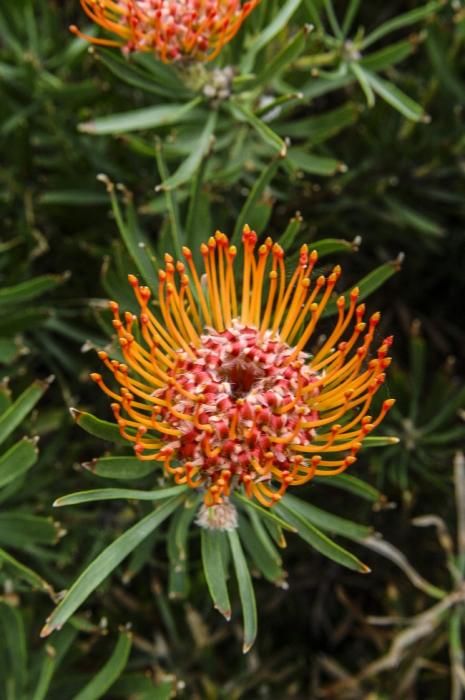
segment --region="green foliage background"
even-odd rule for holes
[[[123,698],[253,699],[258,698],[462,698],[465,681],[462,644],[465,550],[465,467],[460,453],[465,439],[464,226],[465,210],[463,133],[465,9],[461,2],[386,2],[262,1],[232,45],[225,49],[217,64],[236,66],[231,97],[218,106],[201,97],[211,66],[181,76],[144,59],[125,62],[117,52],[94,51],[67,32],[68,23],[84,21],[77,2],[19,0],[0,7],[0,204],[3,217],[0,244],[0,692],[1,700]],[[99,365],[93,348],[105,346],[112,332],[103,300],[114,297],[131,308],[124,275],[134,271],[151,275],[150,258],[174,250],[182,235],[194,248],[218,227],[231,235],[244,221],[283,242],[291,258],[302,242],[318,242],[323,270],[343,258],[343,290],[364,278],[370,307],[383,311],[382,333],[395,333],[395,361],[387,389],[398,401],[381,432],[400,438],[399,444],[364,451],[353,473],[368,485],[357,495],[320,483],[305,489],[305,499],[316,507],[364,525],[352,537],[351,548],[373,571],[367,577],[343,568],[290,534],[283,555],[289,589],[270,584],[252,565],[260,629],[255,647],[243,657],[239,595],[232,586],[233,620],[227,624],[211,606],[203,575],[198,531],[189,538],[188,597],[174,597],[164,529],[157,530],[114,571],[61,630],[41,641],[38,633],[61,594],[107,545],[150,510],[142,501],[105,501],[56,510],[51,505],[63,494],[122,483],[105,480],[80,466],[113,447],[76,426],[67,408],[76,407],[109,420],[108,406],[87,375]],[[118,228],[100,173],[123,186],[115,190],[125,222]],[[156,487],[151,476],[123,483],[131,489]],[[327,529],[341,535],[334,520]],[[172,111],[161,119],[158,106]]]

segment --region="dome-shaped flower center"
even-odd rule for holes
[[[288,448],[290,444],[309,445],[315,432],[304,426],[318,417],[309,405],[308,397],[318,394],[318,374],[304,363],[306,357],[303,353],[293,358],[293,349],[270,331],[260,333],[256,328],[243,326],[239,321],[233,321],[231,327],[221,333],[210,328],[209,333],[201,336],[201,345],[194,349],[194,356],[180,352],[175,367],[169,372],[174,382],[169,388],[158,390],[155,395],[166,403],[166,408],[160,407],[160,420],[179,431],[177,439],[167,438],[166,450],[174,459],[187,460],[191,466],[215,483],[220,476],[230,482],[268,478],[275,468],[280,473],[291,471],[296,459],[296,453]],[[307,387],[316,382],[314,390]],[[196,395],[197,401],[192,400],[189,396]]]

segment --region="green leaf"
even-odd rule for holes
[[[169,585],[169,596],[171,599],[178,598],[183,598],[187,596],[189,588],[189,579],[187,573],[187,555],[189,528],[196,513],[196,507],[201,497],[197,494],[191,499],[186,499],[184,510],[180,508],[172,519],[168,533],[167,548],[170,566]]]
[[[180,494],[186,491],[187,486],[181,485],[162,489],[162,488],[152,491],[114,488],[109,488],[99,489],[77,492],[64,496],[60,497],[54,501],[53,507],[62,507],[92,502],[107,500],[117,500],[122,499],[154,501],[164,500]]]
[[[16,399],[16,401],[3,412],[0,417],[0,444],[4,441],[25,418],[48,388],[53,378],[44,381],[36,380]]]
[[[59,535],[58,530],[53,521],[49,518],[42,517],[16,511],[0,512],[0,544],[25,549],[35,544],[55,544]]]
[[[241,61],[241,73],[250,73],[257,55],[280,31],[286,27],[290,19],[300,4],[302,0],[287,0],[280,9],[274,16],[272,20],[266,24],[265,28],[258,36],[254,38],[249,49],[244,55]]]
[[[165,193],[166,207],[168,211],[169,224],[172,242],[172,252],[178,260],[182,260],[182,243],[184,239],[180,218],[179,207],[179,201],[177,196],[177,192],[168,189]],[[161,139],[156,138],[156,160],[161,181],[163,182],[169,180],[169,175],[164,156]]]
[[[177,80],[175,71],[171,71],[171,84],[166,85],[164,80],[157,80],[160,76],[160,71],[152,71],[151,78],[134,64],[130,64],[127,60],[115,56],[115,52],[103,50],[98,52],[96,56],[116,77],[128,84],[145,92],[154,94],[169,98],[186,96],[190,95],[183,85]],[[166,68],[165,65],[162,70]]]
[[[414,42],[408,40],[404,40],[392,44],[379,50],[363,56],[359,61],[359,65],[366,69],[374,72],[378,72],[386,69],[402,61],[410,55],[414,50],[415,46]]]
[[[394,445],[399,443],[399,438],[395,436],[370,436],[363,439],[362,448],[382,447]]]
[[[272,60],[266,63],[262,71],[250,83],[246,83],[246,89],[249,90],[259,86],[263,86],[269,81],[273,81],[301,54],[305,47],[306,41],[312,26],[304,25],[300,31],[280,50]]]
[[[166,191],[174,189],[187,182],[191,179],[210,149],[217,120],[217,111],[212,111],[209,115],[204,129],[196,142],[196,146],[188,157],[170,177],[155,189]]]
[[[231,615],[231,607],[226,583],[227,573],[224,566],[223,545],[227,535],[223,532],[209,530],[201,528],[201,551],[203,568],[209,591],[215,607],[229,622]]]
[[[440,238],[444,236],[445,232],[443,228],[437,224],[434,220],[391,196],[384,195],[384,200],[393,216],[395,222],[403,228],[412,228],[422,234],[436,238]]]
[[[360,289],[358,300],[361,301],[367,297],[386,282],[390,278],[400,270],[400,263],[398,259],[384,264],[372,271],[358,282],[356,286]],[[337,310],[336,300],[332,300],[327,305],[322,315],[324,317],[334,314]],[[350,292],[342,294],[347,299]]]
[[[141,461],[136,457],[127,456],[123,457],[104,457],[92,460],[91,462],[83,463],[82,466],[94,474],[103,478],[108,478],[122,480],[129,480],[141,478],[151,473],[159,467],[161,463],[154,461]]]
[[[354,522],[323,510],[292,495],[287,494],[282,498],[282,503],[293,512],[300,515],[314,525],[324,530],[350,538],[357,539],[363,538],[369,536],[372,532],[372,528]]]
[[[346,103],[341,107],[328,111],[321,115],[308,117],[283,123],[276,124],[275,128],[280,135],[292,138],[303,138],[310,147],[323,142],[334,136],[347,127],[355,123],[359,116],[359,109],[352,103]]]
[[[127,664],[132,643],[131,634],[125,631],[120,633],[116,644],[112,654],[109,659],[87,685],[75,696],[73,700],[97,700],[105,695],[124,670]]]
[[[0,456],[0,488],[6,485],[23,474],[36,463],[38,455],[38,450],[36,446],[36,440],[32,440],[28,438],[24,438],[9,449],[6,453]]]
[[[118,425],[117,424],[102,420],[89,413],[74,408],[70,408],[70,412],[73,419],[81,428],[90,434],[116,444],[127,445],[128,441],[121,436]]]
[[[244,630],[243,653],[247,653],[252,647],[256,637],[257,631],[257,614],[255,596],[252,582],[247,562],[243,552],[237,530],[227,532],[228,536],[237,580],[242,608]]]
[[[159,526],[181,503],[184,498],[183,494],[172,498],[158,507],[133,526],[100,553],[94,560],[82,573],[68,591],[60,603],[48,619],[41,633],[41,637],[46,637],[56,629],[60,628],[98,586],[134,549],[139,544]]]
[[[281,517],[297,528],[299,535],[309,544],[322,554],[332,560],[350,569],[363,573],[367,573],[371,570],[352,554],[337,544],[324,534],[307,519],[300,514],[291,511],[282,501],[274,506]]]
[[[0,565],[4,565],[9,570],[11,569],[18,578],[30,584],[34,588],[45,592],[51,595],[53,591],[52,587],[41,577],[35,572],[4,550],[0,548]]]
[[[350,69],[354,74],[360,85],[365,95],[368,107],[371,108],[375,105],[375,96],[366,75],[365,71],[356,61],[352,61],[349,65]]]
[[[13,286],[0,288],[0,307],[5,307],[20,304],[34,299],[55,288],[61,284],[67,279],[68,275],[43,275],[31,279]]]
[[[48,206],[52,205],[59,206],[88,206],[103,205],[107,203],[107,196],[101,192],[92,190],[74,190],[50,190],[41,194],[38,200],[40,205]]]
[[[262,172],[254,184],[237,218],[235,227],[231,242],[233,245],[237,245],[240,241],[244,225],[247,224],[252,211],[256,206],[265,189],[273,178],[278,168],[280,161],[274,158],[270,163]]]
[[[424,111],[423,107],[408,96],[392,83],[385,80],[368,70],[364,70],[363,74],[366,81],[373,91],[377,94],[395,109],[409,119],[416,122],[429,120]]]
[[[260,534],[259,537],[256,531],[245,518],[241,518],[239,528],[239,532],[241,539],[243,545],[248,552],[255,565],[265,578],[272,583],[279,583],[283,581],[284,573],[281,567],[279,557],[273,556],[269,548],[264,546],[264,540],[273,547],[265,530],[257,515],[256,517]]]
[[[258,117],[247,107],[236,100],[231,99],[228,103],[228,107],[234,118],[241,122],[245,121],[250,125],[263,140],[267,144],[277,151],[282,158],[286,155],[287,147],[285,141],[274,131]]]
[[[369,46],[374,43],[387,34],[394,31],[416,23],[432,14],[440,8],[442,3],[437,1],[433,1],[425,4],[421,7],[402,14],[398,15],[382,24],[373,31],[367,35],[361,44],[361,49],[364,50]]]
[[[97,178],[105,184],[108,193],[110,197],[112,210],[122,239],[131,257],[148,286],[155,287],[157,283],[154,261],[149,254],[149,244],[146,236],[139,226],[133,204],[132,195],[126,192],[124,197],[125,203],[125,217],[123,216],[118,197],[114,185],[106,175],[100,174]]]
[[[10,605],[4,602],[0,602],[0,625],[3,629],[2,637],[9,657],[9,662],[6,682],[9,689],[9,697],[16,699],[23,697],[23,693],[28,676],[26,639],[23,622],[19,611],[14,608]]]
[[[128,112],[101,117],[91,121],[79,124],[79,131],[94,135],[116,134],[147,129],[153,129],[174,124],[193,120],[193,110],[202,102],[202,98],[198,97],[185,104],[180,103],[143,108]],[[199,119],[197,114],[195,120]]]
[[[295,147],[288,150],[287,155],[288,159],[294,167],[307,173],[323,176],[330,176],[342,171],[345,167],[343,163],[333,158],[315,155],[316,154],[307,153],[300,148]]]
[[[343,253],[353,252],[357,251],[358,245],[357,239],[354,241],[350,242],[343,239],[338,239],[328,238],[310,242],[309,245],[309,249],[316,250],[320,259],[329,255],[336,253],[340,254]]]
[[[303,222],[303,219],[300,212],[296,212],[295,216],[291,218],[285,230],[279,239],[279,243],[285,252],[289,250],[292,246],[296,237],[299,233]]]
[[[340,474],[329,478],[327,477],[316,477],[315,482],[324,484],[328,486],[333,486],[354,494],[362,498],[371,502],[378,502],[384,500],[384,496],[374,487],[360,479],[352,475],[346,474]]]

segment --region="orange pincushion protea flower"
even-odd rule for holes
[[[115,402],[111,405],[122,435],[134,445],[134,451],[140,460],[158,460],[177,483],[203,490],[206,506],[225,503],[233,490],[243,487],[247,496],[269,507],[281,498],[288,487],[306,483],[316,476],[331,476],[346,470],[355,460],[364,438],[379,424],[394,401],[386,399],[377,418],[368,415],[371,401],[383,382],[390,358],[386,357],[393,338],[384,338],[374,358],[368,358],[380,316],[377,312],[364,322],[365,304],[358,305],[358,288],[351,291],[348,303],[342,295],[337,301],[338,317],[334,328],[311,356],[304,351],[331,296],[342,270],[337,265],[328,276],[310,277],[318,255],[301,247],[299,262],[287,284],[283,248],[268,238],[256,251],[257,235],[246,226],[243,232],[243,264],[242,291],[239,303],[234,272],[236,249],[220,231],[201,247],[206,274],[199,278],[190,249],[182,249],[188,266],[166,254],[164,270],[159,271],[158,316],[150,303],[151,292],[132,275],[128,278],[142,311],[138,318],[127,311],[121,319],[117,302],[110,303],[125,363],[109,359],[107,352],[98,353],[120,386],[119,394],[106,386],[100,374],[90,375]]]
[[[95,44],[107,46],[119,46],[126,52],[138,51],[155,53],[163,62],[171,62],[187,57],[197,60],[211,60],[216,57],[224,45],[234,37],[243,22],[260,0],[249,0],[243,3],[239,0],[80,0],[83,8],[90,19],[112,33],[117,35],[120,39],[101,39],[82,34],[74,25],[70,27],[72,32]]]

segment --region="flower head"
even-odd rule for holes
[[[257,248],[257,234],[245,226],[242,239],[242,289],[238,295],[235,273],[236,246],[231,246],[225,234],[219,232],[200,248],[206,273],[200,277],[188,248],[182,249],[187,264],[165,255],[165,268],[159,272],[158,313],[151,302],[151,289],[140,285],[135,275],[128,277],[141,310],[139,317],[127,312],[121,317],[117,302],[109,303],[125,363],[109,359],[107,352],[98,353],[121,387],[117,393],[107,386],[99,373],[90,375],[113,400],[112,408],[122,436],[132,443],[140,460],[158,460],[177,483],[203,490],[206,506],[225,503],[234,489],[243,488],[247,496],[269,507],[281,498],[288,487],[306,483],[314,477],[338,475],[353,463],[364,439],[381,421],[394,401],[386,399],[377,418],[369,415],[371,401],[385,379],[391,336],[381,342],[374,357],[370,354],[380,316],[377,312],[364,322],[365,304],[358,304],[359,289],[352,289],[348,299],[341,295],[337,300],[337,320],[326,338],[309,354],[305,350],[330,299],[342,271],[337,265],[328,276],[311,277],[318,255],[302,246],[297,266],[287,282],[283,248],[269,238]]]
[[[152,52],[164,62],[170,62],[185,58],[191,58],[195,60],[210,60],[216,57],[224,45],[231,41],[240,28],[243,22],[260,0],[248,0],[244,3],[239,0],[81,0],[81,5],[90,19],[114,35],[119,39],[102,39],[84,35],[73,25],[71,31],[93,43],[106,46],[119,46],[126,52]]]

